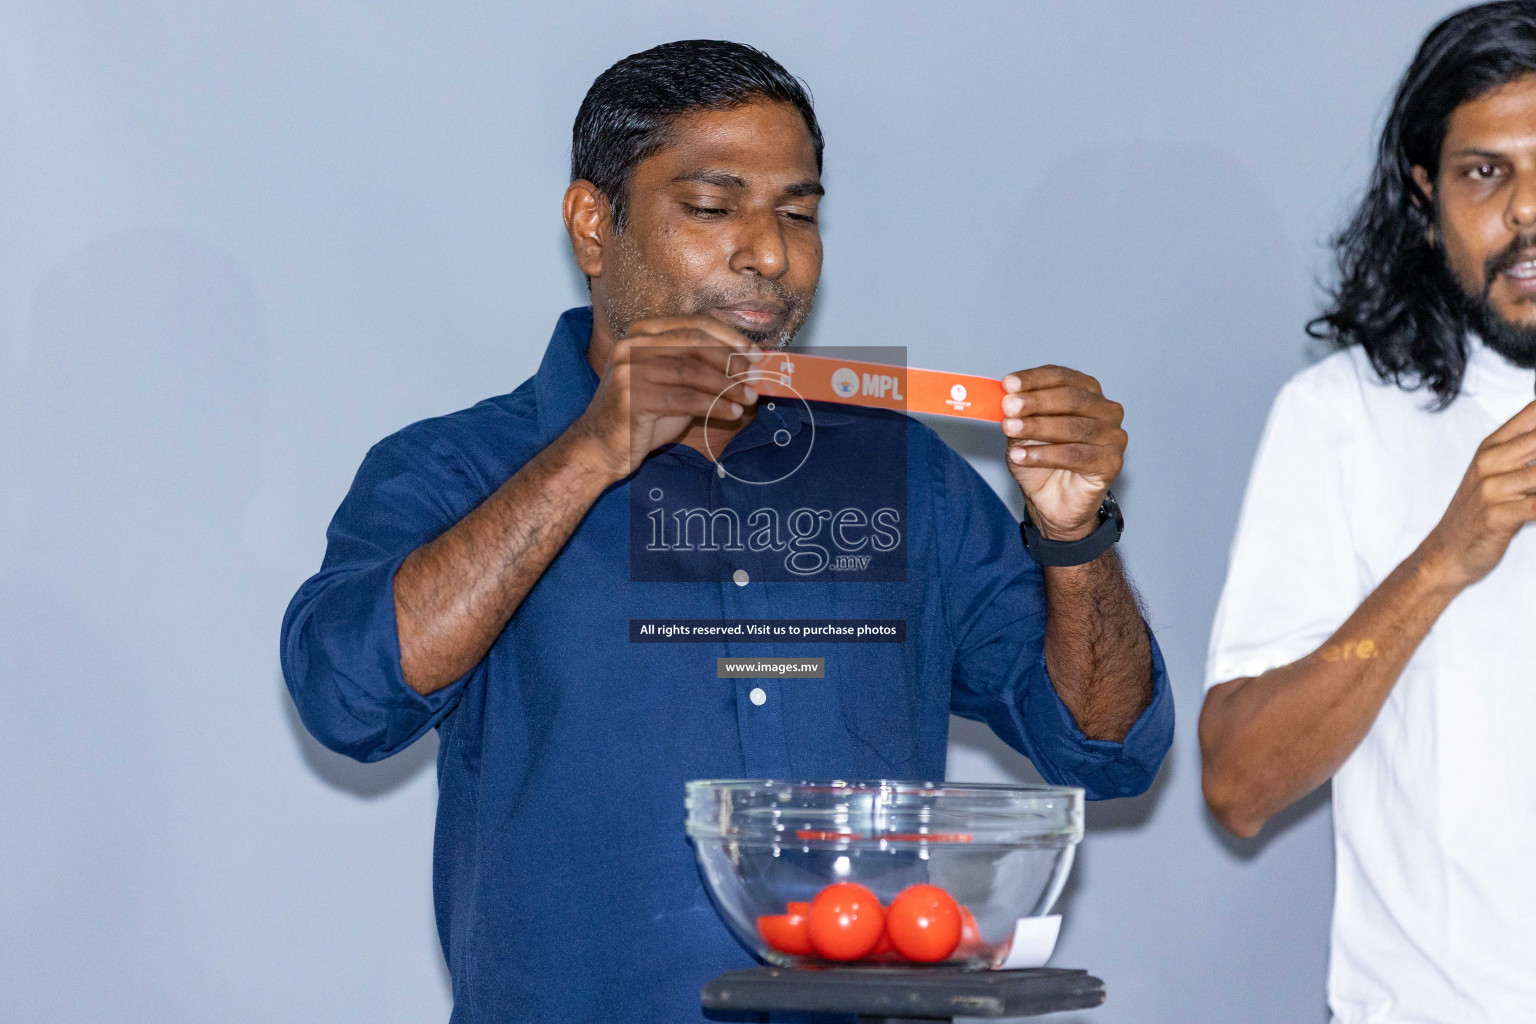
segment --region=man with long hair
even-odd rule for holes
[[[1536,717],[1536,535],[1522,531],[1536,516],[1536,224],[1536,2],[1517,0],[1470,7],[1442,21],[1428,34],[1397,90],[1367,195],[1337,243],[1341,281],[1311,330],[1338,350],[1287,383],[1274,405],[1249,483],[1211,644],[1200,732],[1205,797],[1217,818],[1237,835],[1252,836],[1270,817],[1332,778],[1337,880],[1327,994],[1336,1022],[1510,1021],[1536,1018],[1536,762],[1529,749]]]

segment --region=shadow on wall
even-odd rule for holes
[[[1147,602],[1147,614],[1166,657],[1180,717],[1174,751],[1152,792],[1131,802],[1111,801],[1092,827],[1140,827],[1167,781],[1181,746],[1189,757],[1202,696],[1205,651],[1237,512],[1264,416],[1280,383],[1305,364],[1311,284],[1297,267],[1263,182],[1244,160],[1219,148],[1162,140],[1130,140],[1071,152],[1041,172],[1011,225],[1019,246],[1017,260],[998,267],[997,289],[1028,315],[1019,328],[1020,365],[1059,362],[1092,374],[1126,410],[1127,468],[1114,487],[1128,513],[1124,556]],[[1179,777],[1180,799],[1200,800],[1198,769]],[[1307,801],[1287,821],[1305,818],[1317,802]]]
[[[1060,956],[1088,959],[1114,985],[1111,1006],[1071,1022],[1206,1019],[1212,1004],[1244,1000],[1214,992],[1198,967],[1221,972],[1265,952],[1266,935],[1253,933],[1241,912],[1192,899],[1222,866],[1252,860],[1218,882],[1261,905],[1286,935],[1305,936],[1309,946],[1271,972],[1270,994],[1317,993],[1323,985],[1330,876],[1311,870],[1331,853],[1325,790],[1284,812],[1254,841],[1232,839],[1203,809],[1195,725],[1202,699],[1205,652],[1243,489],[1265,416],[1280,383],[1305,365],[1308,341],[1302,328],[1313,306],[1310,253],[1297,257],[1260,172],[1237,154],[1196,141],[1123,138],[1050,155],[1020,183],[1018,200],[986,227],[1002,239],[984,268],[986,299],[1006,330],[972,331],[976,365],[1030,366],[1056,362],[1092,374],[1126,410],[1127,470],[1115,487],[1128,516],[1123,556],[1146,600],[1148,616],[1167,661],[1180,720],[1174,746],[1151,792],[1137,799],[1089,805],[1088,836],[1062,899],[1065,917]],[[1035,778],[1025,762],[974,723],[953,722],[951,751],[956,769],[975,765],[998,780]],[[1000,456],[985,428],[945,424],[940,433],[989,477]],[[1254,996],[1241,1016],[1252,1022],[1313,1019],[1283,1000],[1265,1005]],[[1209,961],[1188,961],[1180,934],[1226,937]],[[1285,835],[1288,860],[1257,855]],[[1095,843],[1092,837],[1109,831],[1130,842]],[[973,274],[953,287],[981,288]],[[1186,133],[1197,140],[1202,126],[1189,124]]]
[[[249,766],[253,715],[261,715],[267,694],[245,685],[271,637],[248,613],[263,589],[260,567],[241,550],[239,521],[252,491],[267,405],[270,351],[261,301],[241,264],[196,237],[159,229],[102,236],[48,270],[30,309],[29,351],[18,392],[24,442],[21,453],[32,496],[23,540],[0,587],[0,679],[26,682],[6,691],[7,714],[23,724],[0,757],[17,820],[30,822],[9,852],[16,919],[27,922],[25,949],[8,966],[54,998],[89,1005],[154,1007],[173,1018],[177,999],[201,1004],[232,961],[229,936],[263,925],[232,893],[229,877],[259,877],[261,836],[251,817],[237,813],[266,789]],[[176,963],[185,982],[169,993],[155,983],[167,963]],[[46,982],[84,962],[94,966],[65,986]]]
[[[246,625],[231,621],[198,628],[196,641],[178,635],[218,607],[237,617],[262,601],[255,563],[240,556],[240,518],[253,491],[269,392],[270,348],[261,301],[242,266],[198,238],[166,230],[143,229],[99,240],[62,263],[40,290],[33,313],[35,341],[21,400],[32,513],[15,561],[16,580],[31,580],[66,597],[76,609],[75,628],[85,629],[85,609],[96,607],[104,619],[137,620],[138,643],[154,651],[193,650],[200,641],[246,643]],[[434,759],[436,736],[379,765],[362,765],[323,749],[303,730],[285,690],[279,696],[285,720],[307,765],[327,785],[371,799],[404,784]],[[209,684],[189,678],[160,678],[156,688],[196,690]],[[201,668],[232,685],[245,671],[237,664]],[[85,636],[33,635],[61,649],[78,649]],[[272,653],[276,626],[264,623],[250,631]]]
[[[948,777],[955,781],[983,781],[1013,784],[1046,784],[1028,760],[1008,746],[983,723],[952,717],[950,730],[951,770]],[[1160,771],[1147,791],[1136,798],[1088,802],[1085,812],[1086,832],[1095,833],[1138,830],[1146,824],[1178,770],[1179,751],[1176,747],[1169,752]],[[1092,872],[1092,848],[1086,843],[1078,848],[1074,867],[1058,900],[1056,910],[1069,922],[1073,919],[1073,908],[1086,879]],[[965,777],[955,774],[957,768]]]
[[[1242,861],[1251,861],[1260,855],[1271,843],[1328,807],[1331,799],[1331,782],[1325,784],[1276,814],[1254,838],[1241,839],[1228,832],[1216,819],[1207,806],[1204,810],[1204,817],[1207,827],[1227,851]]]

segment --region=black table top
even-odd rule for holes
[[[728,972],[708,983],[702,991],[702,1006],[709,1010],[822,1012],[923,1019],[949,1020],[955,1017],[1019,1017],[1100,1006],[1106,998],[1102,981],[1081,970],[1054,968],[969,971],[939,968],[786,968],[764,967]]]

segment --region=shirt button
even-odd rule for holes
[[[738,569],[733,572],[732,578],[737,585],[743,587],[749,584],[750,577],[747,571],[743,569]]]
[[[761,706],[766,703],[767,697],[766,691],[759,687],[754,687],[749,694],[749,698],[754,706]]]

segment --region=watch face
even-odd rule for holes
[[[1112,518],[1116,523],[1118,529],[1123,531],[1124,522],[1122,510],[1112,492],[1107,492],[1100,511],[1100,521],[1104,522]]]

